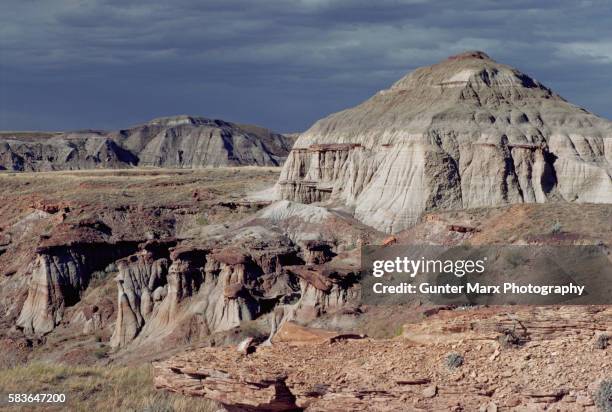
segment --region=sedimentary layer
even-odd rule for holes
[[[277,192],[281,198],[305,203],[335,201],[353,208],[355,217],[364,223],[388,232],[397,232],[414,224],[424,211],[496,206],[508,204],[558,201],[612,203],[612,123],[570,103],[534,79],[513,68],[496,62],[481,52],[466,52],[435,65],[418,69],[356,107],[333,114],[317,122],[296,141],[277,184]]]
[[[101,131],[83,131],[60,133],[17,133],[3,132],[0,136],[0,170],[29,171],[69,170],[100,168],[122,168],[134,166],[149,166],[175,168],[190,168],[249,165],[276,166],[282,164],[290,149],[294,139],[257,126],[243,125],[200,117],[177,116],[158,119],[126,129],[111,132]]]

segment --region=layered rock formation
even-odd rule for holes
[[[524,411],[595,411],[593,398],[599,381],[607,377],[607,371],[612,365],[609,353],[594,346],[599,335],[612,331],[612,316],[609,308],[576,306],[558,308],[550,307],[517,307],[509,314],[507,308],[500,307],[442,311],[419,323],[404,327],[404,337],[384,340],[361,339],[353,340],[334,339],[334,334],[322,332],[285,333],[270,347],[258,347],[254,353],[246,355],[233,348],[206,348],[184,353],[155,364],[155,384],[158,388],[218,401],[230,410],[253,411],[336,411],[340,410],[361,411],[494,411],[501,410]],[[451,353],[462,357],[463,363],[449,366],[447,359]]]
[[[254,217],[241,222],[226,232],[200,242],[186,241],[174,247],[169,243],[155,252],[148,247],[118,262],[118,313],[111,344],[115,347],[144,344],[165,339],[186,339],[229,330],[246,321],[261,320],[267,329],[275,330],[286,321],[296,319],[307,322],[325,313],[333,313],[356,305],[360,295],[357,256],[337,256],[340,251],[359,237],[360,231],[347,229],[343,239],[338,243],[293,237],[291,227],[305,225],[312,216],[318,216],[317,224],[331,226],[334,222],[332,213],[324,217],[318,215],[318,207],[302,205],[298,208],[283,208],[285,214],[278,215],[278,205],[272,205]]]
[[[0,137],[0,170],[31,171],[66,170],[101,168],[121,168],[133,166],[150,166],[176,168],[189,168],[252,165],[265,166],[278,166],[283,162],[289,152],[294,139],[257,126],[243,125],[199,117],[177,116],[157,119],[128,129],[111,132],[93,131],[41,134],[3,133]]]
[[[104,269],[114,261],[135,251],[137,246],[136,242],[113,242],[104,231],[104,225],[99,222],[85,222],[80,225],[67,225],[58,231],[62,234],[44,242],[36,249],[36,256],[32,266],[27,296],[16,324],[28,334],[44,334],[53,330],[62,320],[66,307],[73,305],[80,300],[81,294],[87,287],[93,273]],[[71,240],[65,242],[66,237]]]
[[[450,58],[436,65],[420,68],[356,107],[334,114],[317,122],[296,141],[277,184],[277,190],[281,198],[306,203],[331,200],[353,207],[356,219],[386,232],[397,232],[415,223],[424,211],[495,206],[514,203],[565,201],[612,203],[612,123],[571,104],[535,80],[513,68],[496,62],[481,52],[468,52]]]
[[[9,198],[1,207],[4,219],[0,232],[0,338],[10,327],[17,336],[52,341],[70,335],[93,335],[116,348],[132,347],[136,351],[141,343],[150,349],[161,342],[182,343],[207,338],[216,332],[223,339],[244,322],[255,321],[263,336],[289,319],[297,317],[306,320],[343,308],[356,296],[356,257],[346,259],[343,255],[348,249],[355,251],[361,239],[378,236],[377,232],[336,211],[285,201],[271,205],[257,213],[263,204],[239,200],[234,185],[242,180],[232,178],[231,197],[225,198],[207,188],[192,174],[244,176],[260,173],[269,185],[277,178],[268,171],[212,170],[204,172],[171,172],[163,178],[158,171],[144,171],[84,174],[4,175]],[[48,198],[42,193],[15,198],[15,186],[29,193],[44,184],[41,180],[62,185],[61,197]],[[141,195],[132,186],[139,180],[154,191]],[[108,180],[108,175],[117,176],[120,184]],[[166,199],[166,192],[182,192],[179,198],[173,193]],[[161,206],[148,201],[159,194],[153,202],[161,200]]]
[[[41,135],[26,138],[9,134],[0,137],[0,170],[27,171],[68,170],[97,168],[101,167],[110,168],[116,168],[133,166],[138,163],[138,158],[132,153],[126,150],[104,132],[90,131],[72,133]]]

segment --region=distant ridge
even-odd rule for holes
[[[237,124],[216,119],[181,115],[155,119],[148,122],[118,131],[83,130],[64,132],[0,132],[0,170],[31,171],[69,170],[99,168],[121,168],[137,166],[148,166],[178,168],[190,168],[251,165],[268,166],[277,166],[283,163],[295,139],[258,126]]]

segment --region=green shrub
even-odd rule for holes
[[[597,406],[601,412],[612,412],[612,380],[604,380],[600,385],[596,394],[595,395],[595,402]]]
[[[597,349],[605,349],[609,346],[610,336],[606,334],[602,334],[598,336],[596,340],[595,345]]]
[[[107,347],[102,345],[94,350],[93,355],[98,359],[102,359],[106,357],[108,353],[108,349]]]
[[[524,344],[526,340],[523,336],[521,336],[513,330],[505,329],[501,333],[498,337],[498,341],[503,348],[511,348],[520,346]]]
[[[451,369],[454,369],[462,366],[464,362],[464,358],[462,355],[455,353],[450,353],[446,358],[446,366]]]

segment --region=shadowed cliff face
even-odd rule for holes
[[[355,217],[367,224],[388,232],[397,232],[414,224],[424,211],[469,208],[519,203],[566,201],[612,203],[612,123],[571,104],[535,80],[511,67],[495,62],[482,52],[468,52],[448,59],[436,65],[420,68],[356,107],[329,116],[319,121],[299,137],[285,165],[276,188],[281,198],[307,203],[327,200],[340,201],[354,209]]]
[[[137,244],[128,242],[118,244],[96,243],[65,245],[43,250],[39,250],[35,261],[27,297],[16,324],[27,333],[35,333],[44,334],[54,329],[62,319],[66,307],[72,306],[78,302],[82,293],[87,287],[93,272],[97,270],[102,270],[118,258],[135,251]]]
[[[347,229],[339,243],[302,239],[291,234],[290,225],[303,225],[302,235],[313,225],[307,219],[317,215],[316,207],[310,206],[294,210],[284,209],[287,213],[278,221],[278,207],[271,206],[252,219],[242,222],[214,239],[203,242],[165,243],[155,252],[148,244],[135,254],[118,262],[119,273],[116,278],[118,290],[117,304],[118,312],[111,343],[113,347],[136,346],[171,339],[187,339],[230,330],[248,321],[261,320],[271,329],[285,320],[298,319],[305,322],[312,320],[327,312],[334,312],[356,304],[359,288],[357,284],[358,260],[354,255],[346,261],[331,262],[337,251],[361,233],[356,229]],[[349,224],[340,217],[330,214],[322,218],[321,223],[330,227]]]
[[[159,119],[127,129],[113,132],[91,131],[59,133],[4,133],[0,135],[0,170],[31,171],[66,170],[101,168],[121,168],[133,166],[149,166],[179,168],[190,168],[249,165],[276,166],[281,165],[288,154],[294,139],[257,126],[241,125],[198,117],[179,116]]]

